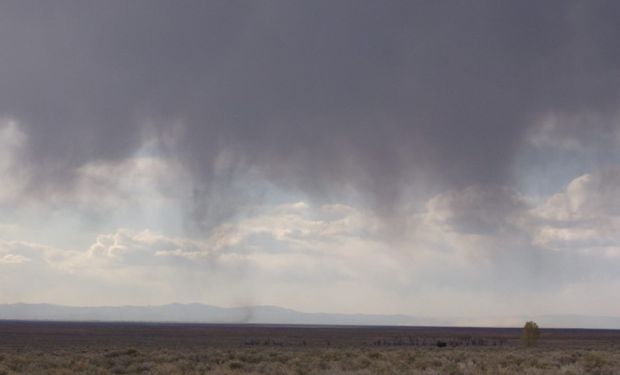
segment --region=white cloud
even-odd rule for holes
[[[553,306],[568,305],[576,314],[579,310],[565,301],[568,289],[584,293],[586,286],[619,280],[611,271],[615,263],[605,260],[617,256],[613,206],[591,203],[601,186],[613,183],[612,175],[592,173],[588,178],[577,178],[567,188],[536,206],[513,190],[473,187],[445,192],[430,199],[421,211],[410,213],[403,232],[392,238],[372,212],[341,204],[314,206],[304,201],[256,207],[252,213],[219,225],[200,238],[167,234],[163,231],[122,229],[101,233],[79,251],[44,246],[21,241],[4,241],[0,247],[0,280],[18,293],[4,293],[4,301],[56,302],[74,304],[138,304],[199,301],[222,305],[259,303],[280,305],[306,310],[402,313],[425,315],[448,315],[458,307],[459,315],[512,313],[534,297],[540,312],[554,313]],[[27,287],[18,286],[25,276],[35,280]],[[606,233],[597,223],[604,218],[609,225]],[[602,314],[612,306],[598,301]],[[95,171],[88,176],[101,176],[108,172]],[[570,247],[572,252],[556,251]]]
[[[528,131],[525,137],[528,143],[538,149],[551,149],[556,151],[577,152],[587,152],[592,149],[604,145],[613,146],[618,144],[620,140],[620,112],[608,116],[586,111],[577,113],[571,112],[552,112],[542,115]]]
[[[28,146],[28,136],[22,129],[18,120],[6,117],[0,119],[0,209],[0,237],[45,243],[64,248],[82,247],[101,231],[108,231],[117,227],[140,228],[149,227],[177,231],[181,228],[183,211],[180,202],[188,193],[190,184],[188,175],[176,160],[167,158],[160,154],[156,141],[147,141],[136,154],[125,159],[104,161],[91,161],[73,170],[72,179],[64,189],[56,189],[51,186],[32,187],[29,176],[32,171],[22,154]]]
[[[31,260],[28,258],[20,255],[8,254],[3,254],[5,255],[0,256],[0,263],[7,264],[18,264],[28,262]]]
[[[152,263],[157,257],[166,256],[176,256],[191,259],[202,257],[208,257],[210,252],[207,244],[199,241],[195,241],[183,238],[179,238],[167,237],[157,233],[147,230],[139,232],[122,229],[110,234],[104,234],[97,236],[95,243],[91,245],[85,255],[85,260],[89,262],[93,260],[103,260],[124,265],[135,263],[145,265]]]
[[[28,185],[30,172],[27,161],[22,160],[23,153],[28,146],[28,136],[22,129],[18,120],[10,117],[0,117],[0,199],[0,203],[17,202],[25,206],[38,208],[42,211],[53,209],[61,210],[110,211],[164,203],[179,195],[179,191],[187,183],[188,177],[183,167],[174,160],[158,155],[156,142],[146,140],[142,148],[132,156],[121,160],[91,161],[76,168],[73,172],[74,180],[67,189],[58,189],[42,187],[44,194],[34,194]],[[28,194],[27,199],[18,200],[24,194]]]
[[[83,285],[97,285],[100,301],[126,302],[118,293],[118,288],[141,291],[134,303],[204,300],[206,292],[209,297],[208,302],[226,304],[245,299],[247,293],[261,301],[288,305],[287,299],[293,299],[303,290],[313,294],[342,292],[345,287],[367,285],[370,289],[372,282],[398,275],[399,265],[378,242],[357,236],[362,227],[361,213],[349,207],[341,206],[325,206],[314,209],[305,203],[297,202],[292,204],[264,207],[254,216],[218,226],[207,238],[200,240],[168,236],[148,230],[140,231],[121,229],[112,233],[100,234],[85,251],[67,251],[29,243],[7,242],[6,260],[33,259],[29,264],[21,264],[22,271],[55,279],[71,278],[75,281],[66,291],[74,290],[74,296],[84,296]],[[29,299],[50,287],[40,287],[36,294],[22,289],[22,298]],[[69,303],[87,303],[74,300]],[[17,279],[8,284],[17,284]],[[330,299],[338,300],[335,294]]]
[[[532,212],[539,220],[534,235],[533,241],[536,245],[555,250],[571,250],[593,255],[616,256],[620,253],[620,168],[608,168],[577,177],[562,191],[551,196],[538,207],[533,208]]]
[[[76,170],[77,182],[73,191],[61,198],[69,204],[76,204],[81,207],[86,207],[112,210],[122,208],[128,205],[153,204],[161,203],[173,197],[176,189],[184,182],[183,168],[172,160],[156,157],[137,156],[123,160],[114,162],[94,162],[86,164]]]

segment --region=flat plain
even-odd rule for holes
[[[519,341],[520,329],[510,328],[386,327],[186,324],[99,323],[0,321],[0,374],[311,374],[611,374],[620,374],[620,330],[542,329],[539,344],[533,348],[524,348]]]

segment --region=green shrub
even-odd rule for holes
[[[522,331],[521,339],[523,343],[526,347],[530,347],[535,346],[540,336],[540,331],[538,325],[532,321],[527,321]]]

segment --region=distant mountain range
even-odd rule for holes
[[[275,306],[255,306],[226,308],[203,304],[172,304],[153,306],[117,306],[81,307],[46,304],[0,304],[0,320],[7,320],[93,321],[156,322],[194,323],[263,324],[337,325],[398,325],[421,326],[486,326],[519,327],[527,320],[535,320],[542,328],[585,328],[620,329],[620,317],[609,317],[574,315],[560,315],[466,318],[439,318],[415,317],[404,315],[341,314],[327,313],[307,313]]]

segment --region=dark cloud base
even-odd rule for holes
[[[495,186],[512,184],[514,159],[521,149],[526,132],[536,118],[549,112],[594,113],[604,117],[616,111],[620,91],[619,3],[614,1],[475,1],[471,2],[265,1],[258,3],[234,1],[105,1],[57,1],[53,2],[5,1],[0,6],[0,113],[18,118],[30,138],[23,164],[32,170],[31,190],[70,188],[74,169],[90,161],[122,159],[134,153],[146,137],[170,135],[174,124],[182,124],[174,142],[163,143],[163,151],[182,161],[194,177],[197,202],[226,194],[232,181],[250,169],[284,189],[301,192],[325,200],[352,190],[364,196],[373,208],[389,210],[399,203],[409,184],[423,184],[444,190],[472,185]],[[215,166],[223,151],[232,156],[224,168]],[[609,123],[603,121],[597,131],[609,132]],[[209,202],[200,210],[209,212]]]

